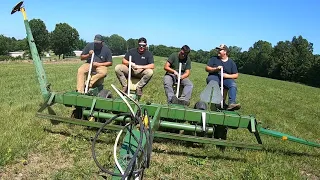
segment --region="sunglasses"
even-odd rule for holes
[[[144,44],[139,44],[139,47],[142,47],[144,48],[148,45]]]
[[[188,55],[190,53],[188,52],[180,51],[181,55]]]

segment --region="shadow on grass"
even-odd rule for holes
[[[298,152],[290,150],[271,148],[265,148],[261,150],[249,149],[245,148],[233,147],[225,147],[230,149],[231,148],[237,151],[245,150],[248,151],[257,151],[269,153],[280,154],[286,156],[293,156],[304,157],[302,156],[309,157],[320,158],[320,154],[309,154],[305,152]],[[186,147],[186,148],[190,147],[195,148],[204,148],[204,144],[198,143],[194,143],[185,141],[166,139],[161,139],[155,138],[153,142],[170,145],[172,144],[172,146],[176,145],[180,145]],[[222,154],[222,151],[221,152]]]
[[[263,150],[261,150],[269,153],[280,154],[286,156],[304,156],[309,157],[320,158],[320,154],[309,154],[305,152],[298,152],[290,150],[279,149],[275,149],[267,148]]]
[[[236,161],[247,162],[245,158],[236,158],[220,155],[209,156],[201,155],[197,155],[193,153],[186,152],[182,152],[169,150],[162,150],[154,147],[153,152],[159,153],[172,155],[185,156],[189,157],[198,158],[204,159],[207,158],[211,160],[215,160],[219,159],[232,161]]]
[[[92,142],[94,138],[94,136],[86,136],[80,133],[76,134],[71,134],[70,132],[62,131],[55,131],[53,130],[48,128],[44,128],[44,131],[50,133],[55,134],[59,134],[64,136],[71,137],[75,138],[84,139],[89,142]],[[98,139],[95,141],[100,144],[100,143],[103,144],[114,144],[114,138],[103,138],[106,140],[102,140]],[[94,129],[85,129],[93,132],[95,132],[98,130]]]
[[[270,153],[279,154],[286,156],[297,156],[301,157],[302,156],[309,157],[320,158],[320,154],[309,154],[305,152],[298,152],[290,150],[279,149],[265,148],[261,150],[256,150],[243,148],[231,147],[226,147],[228,148],[232,148],[238,151],[244,150],[249,151],[257,151]],[[224,156],[219,155],[213,156],[201,156],[193,154],[192,153],[163,150],[153,148],[153,152],[159,153],[163,153],[175,155],[189,156],[197,158],[206,158],[206,157],[214,159],[221,159],[246,162],[246,160],[242,158],[235,158]],[[154,138],[153,142],[169,145],[175,146],[176,145],[180,145],[185,147],[188,148],[192,147],[193,148],[197,148],[201,149],[205,147],[204,144],[185,141],[166,139],[158,138]],[[52,131],[54,130],[48,128],[44,128],[44,131],[54,134],[59,134],[64,136],[82,139],[84,139],[89,142],[92,142],[94,137],[90,136],[86,136],[80,133],[76,134],[71,134],[70,132],[62,131]],[[114,144],[114,138],[103,138],[106,140],[103,140],[97,139],[97,143],[112,145]],[[87,128],[86,130],[93,131],[91,132],[96,132],[98,128]],[[111,131],[106,130],[106,134],[107,133]],[[219,152],[223,153],[222,151]],[[107,134],[110,135],[112,134]]]

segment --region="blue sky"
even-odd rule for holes
[[[287,40],[291,40],[293,36],[297,36],[301,35],[314,45],[314,54],[320,54],[320,10],[320,0],[284,0],[280,1],[272,0],[261,1],[257,0],[231,0],[227,1],[205,0],[184,0],[168,0],[154,1],[140,0],[136,1],[122,0],[94,0],[90,1],[78,0],[25,0],[24,3],[27,13],[28,19],[39,18],[44,21],[49,31],[52,31],[57,23],[65,22],[78,30],[80,37],[91,42],[95,34],[101,34],[107,36],[114,34],[118,34],[126,39],[131,38],[138,38],[142,36],[146,37],[149,44],[163,44],[169,46],[180,47],[185,44],[189,45],[193,50],[209,50],[220,44],[235,45],[243,48],[241,50],[246,50],[259,40],[264,40],[276,45],[277,41]],[[0,33],[9,36],[13,36],[20,39],[25,37],[25,31],[21,13],[10,14],[12,7],[20,1],[4,0],[0,0],[0,22],[4,22],[0,27]]]

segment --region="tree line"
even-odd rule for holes
[[[320,54],[313,55],[313,44],[301,36],[295,36],[290,40],[280,41],[274,46],[269,42],[261,40],[257,41],[247,51],[242,51],[242,48],[237,46],[229,46],[229,57],[233,59],[237,65],[240,73],[248,74],[276,79],[302,83],[318,87],[320,87],[320,79],[317,78],[320,71]],[[44,22],[40,19],[32,19],[29,22],[39,54],[52,50],[58,57],[72,56],[74,50],[82,50],[88,42],[80,38],[77,30],[66,23],[60,23],[56,24],[55,29],[51,32],[48,31]],[[114,55],[120,55],[125,54],[128,50],[137,46],[138,39],[132,38],[126,39],[116,33],[110,36],[103,36],[105,43],[111,50]],[[26,52],[25,54],[30,54],[27,39],[17,39],[0,35],[0,61],[8,58],[7,54],[11,51],[17,51],[22,50]],[[191,50],[190,57],[192,61],[206,64],[210,58],[217,55],[217,51],[213,49],[209,51],[205,51],[201,50]],[[162,45],[151,45],[147,48],[156,56],[167,57],[173,52],[178,52],[181,47],[177,47]]]
[[[56,24],[55,29],[51,32],[48,31],[44,22],[40,19],[33,19],[28,22],[32,31],[33,37],[40,55],[51,50],[60,58],[61,54],[63,59],[67,56],[71,56],[74,55],[73,51],[78,50],[82,50],[88,42],[84,40],[79,38],[79,34],[77,30],[73,27],[66,23],[60,23]],[[110,36],[103,36],[103,39],[109,47],[114,55],[121,55],[128,51],[127,50],[131,48],[136,47],[138,39],[131,38],[126,40],[121,36],[117,34],[114,34]],[[26,51],[25,55],[30,55],[28,42],[26,38],[18,40],[13,37],[7,37],[3,35],[0,35],[0,56],[3,58],[8,58],[7,54],[11,51]]]
[[[241,73],[270,78],[275,79],[302,83],[317,87],[320,87],[320,79],[318,78],[320,73],[320,54],[313,54],[313,43],[311,43],[301,36],[295,36],[290,40],[280,41],[274,46],[269,42],[261,40],[254,43],[252,47],[245,51],[242,51],[242,48],[237,46],[229,46],[229,57],[234,60],[237,65],[239,72]],[[190,52],[190,57],[192,61],[206,64],[210,58],[218,54],[217,50],[213,49],[209,51],[198,50]],[[150,45],[149,48],[156,56],[168,57],[172,52],[176,52],[180,50],[180,47],[170,47],[163,45]]]

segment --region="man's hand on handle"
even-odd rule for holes
[[[97,62],[93,62],[92,66],[95,67],[99,67],[100,65],[101,64]]]

